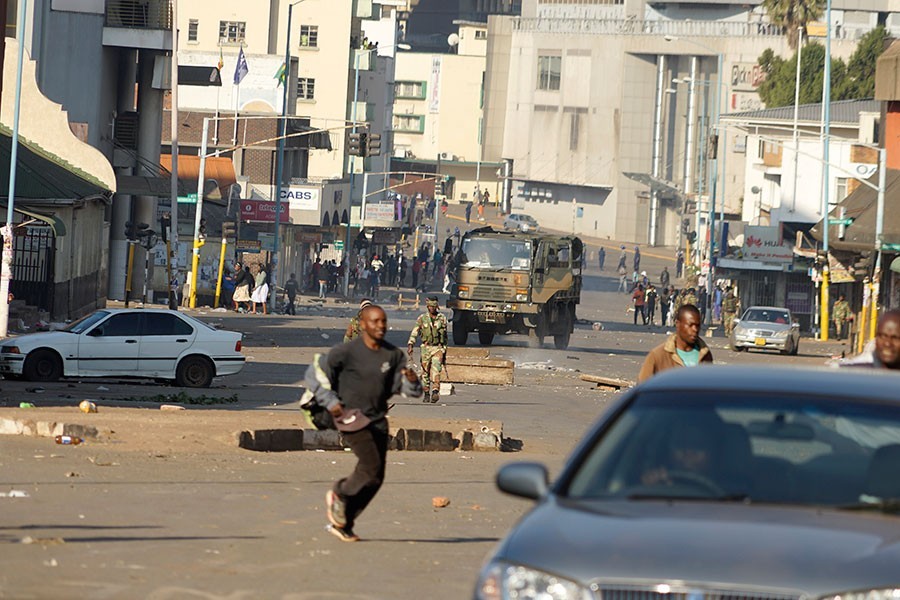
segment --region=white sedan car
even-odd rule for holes
[[[32,381],[55,381],[62,377],[132,377],[174,380],[181,387],[208,387],[214,377],[238,373],[244,367],[245,357],[241,354],[242,333],[218,330],[184,313],[161,309],[100,309],[71,324],[62,330],[25,335],[0,341],[0,373],[8,378],[22,378]]]
[[[530,215],[517,213],[513,213],[506,216],[503,223],[504,230],[513,230],[523,232],[535,232],[540,230],[540,227],[537,221],[532,217]]]

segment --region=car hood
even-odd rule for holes
[[[761,329],[773,331],[782,331],[791,329],[791,324],[782,324],[765,321],[741,321],[737,326],[747,329]]]
[[[24,351],[32,349],[40,346],[65,344],[77,342],[79,336],[77,334],[60,331],[52,331],[50,332],[41,332],[12,337],[4,339],[0,344],[4,346],[17,346]]]
[[[814,596],[851,590],[900,586],[900,517],[874,513],[843,512],[820,509],[692,502],[596,502],[578,505],[552,498],[542,503],[524,518],[498,550],[498,558],[520,564],[529,565],[583,582],[605,580],[638,580],[643,583],[680,582],[738,588],[760,585],[771,590],[794,590]]]

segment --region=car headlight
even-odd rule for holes
[[[789,332],[788,330],[783,330],[785,331],[775,332],[773,336],[773,337],[778,338],[785,338],[788,336]]]
[[[469,298],[469,290],[468,286],[458,286],[457,291],[458,297],[461,298]]]
[[[740,325],[738,325],[734,327],[734,333],[737,335],[746,335],[747,333],[747,329]]]
[[[821,600],[896,600],[900,599],[900,588],[887,588],[885,589],[861,590],[822,597]]]
[[[481,600],[499,600],[507,598],[515,598],[519,600],[593,600],[594,597],[590,590],[573,581],[527,567],[502,563],[492,563],[483,570],[476,589],[476,599]]]

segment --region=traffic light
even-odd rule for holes
[[[236,233],[235,228],[235,222],[231,221],[223,221],[222,226],[222,239],[234,238]]]
[[[348,150],[348,154],[352,156],[361,156],[362,148],[360,141],[360,133],[351,132],[349,135]]]
[[[130,221],[125,222],[125,235],[127,240],[133,240],[137,239],[137,232],[136,227],[134,223]]]
[[[682,226],[681,229],[683,234],[688,234],[690,230],[690,219],[685,218],[682,222]]]
[[[708,137],[707,158],[711,160],[716,160],[717,156],[718,138],[718,134],[713,133]]]
[[[366,156],[377,156],[381,154],[381,135],[374,133],[368,135],[366,146]]]
[[[687,234],[687,238],[688,240],[691,244],[695,243],[695,242],[697,238],[697,233],[696,231],[692,231]]]
[[[171,224],[171,213],[162,213],[160,216],[160,233],[163,243],[166,243],[168,234]]]
[[[206,219],[201,217],[198,231],[199,235],[199,239],[205,240],[206,236]]]

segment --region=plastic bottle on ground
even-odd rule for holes
[[[69,445],[76,445],[81,444],[84,440],[78,437],[65,435],[59,435],[55,437],[56,444]]]

